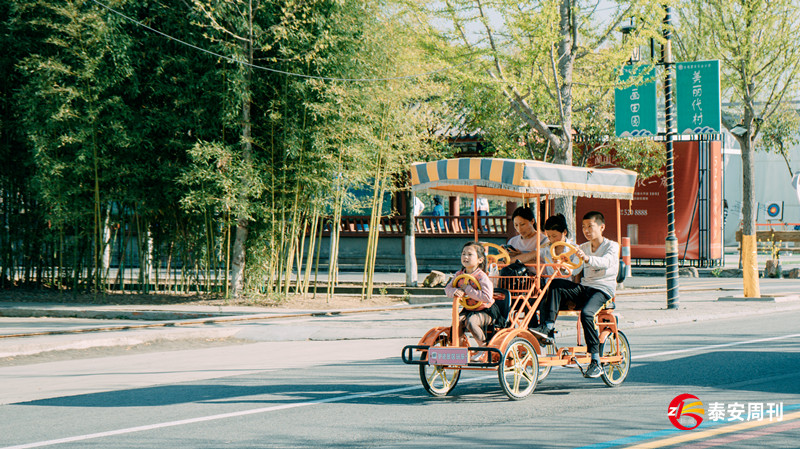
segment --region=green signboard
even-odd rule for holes
[[[656,93],[655,68],[648,66],[639,66],[625,65],[621,72],[620,81],[624,83],[633,77],[641,77],[644,83],[621,89],[615,89],[615,134],[619,137],[653,136],[657,133]]]
[[[716,134],[721,132],[720,95],[720,72],[718,59],[710,61],[684,62],[676,63],[676,107],[678,134]]]

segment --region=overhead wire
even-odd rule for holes
[[[474,63],[475,59],[464,62],[464,63],[426,72],[416,74],[400,76],[379,78],[344,78],[317,76],[291,72],[253,64],[245,61],[238,60],[229,56],[214,52],[179,39],[160,31],[124,14],[97,0],[89,0],[110,12],[119,16],[130,22],[173,41],[201,52],[209,54],[236,64],[240,64],[251,68],[294,77],[327,81],[356,82],[375,82],[397,80],[420,78],[447,71]]]

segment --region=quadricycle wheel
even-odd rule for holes
[[[420,364],[419,367],[419,373],[421,382],[426,391],[433,396],[440,397],[448,395],[456,386],[460,377],[461,370],[456,368],[447,368],[437,365]],[[432,347],[441,346],[447,346],[449,340],[449,336],[443,333],[437,338]]]
[[[556,354],[557,349],[553,342],[548,342],[550,343],[540,344],[543,351],[543,355],[552,355]],[[543,381],[549,374],[553,366],[547,365],[549,366],[540,366],[538,373],[538,382]]]
[[[530,342],[523,338],[514,338],[504,352],[498,370],[499,381],[505,393],[510,399],[515,400],[523,399],[532,393],[537,385],[539,369],[537,353]]]
[[[605,340],[601,346],[600,351],[602,357],[622,356],[622,360],[618,362],[605,364],[603,367],[602,379],[608,386],[613,387],[619,386],[626,378],[630,367],[630,349],[628,341],[626,337],[622,331],[618,331],[616,337],[612,332]],[[619,340],[619,350],[617,347],[617,340]]]

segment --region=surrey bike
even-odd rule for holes
[[[494,298],[500,308],[502,319],[487,330],[487,346],[470,346],[466,333],[459,336],[459,314],[462,308],[479,307],[467,303],[466,298],[454,299],[451,308],[451,324],[431,328],[416,344],[404,347],[401,356],[404,363],[418,365],[421,383],[427,392],[435,396],[446,396],[454,390],[463,371],[496,371],[502,389],[510,399],[518,400],[529,396],[554,366],[574,367],[582,372],[592,359],[583,342],[579,319],[575,346],[557,346],[553,340],[541,338],[528,329],[554,278],[566,278],[578,266],[554,253],[559,245],[567,245],[566,257],[577,249],[563,241],[551,246],[551,255],[557,263],[541,263],[537,241],[536,262],[529,265],[534,275],[490,276],[496,286]],[[616,199],[618,240],[620,236],[619,199],[631,199],[637,173],[620,169],[597,170],[531,161],[479,158],[468,158],[412,164],[412,190],[451,194],[465,194],[525,202],[531,200],[538,206],[544,196],[546,206],[553,196],[584,196]],[[600,363],[603,368],[602,379],[609,386],[618,386],[626,379],[630,364],[630,347],[627,339],[619,327],[612,297],[596,315],[595,321],[600,339]],[[511,263],[511,258],[505,249],[492,243],[481,243],[487,251],[487,264],[496,264],[501,268]],[[454,287],[469,283],[476,288],[480,285],[472,276],[464,274],[454,279]],[[581,313],[564,304],[562,314]],[[552,267],[553,275],[543,275],[546,267]],[[482,361],[471,361],[473,355],[482,355]]]

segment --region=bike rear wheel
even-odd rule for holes
[[[618,331],[616,335],[612,333],[606,339],[601,346],[600,351],[602,357],[622,356],[622,360],[618,362],[603,365],[602,379],[608,386],[613,387],[619,386],[627,377],[630,365],[630,349],[628,341],[625,335],[622,331]],[[619,340],[619,347],[616,345]]]

